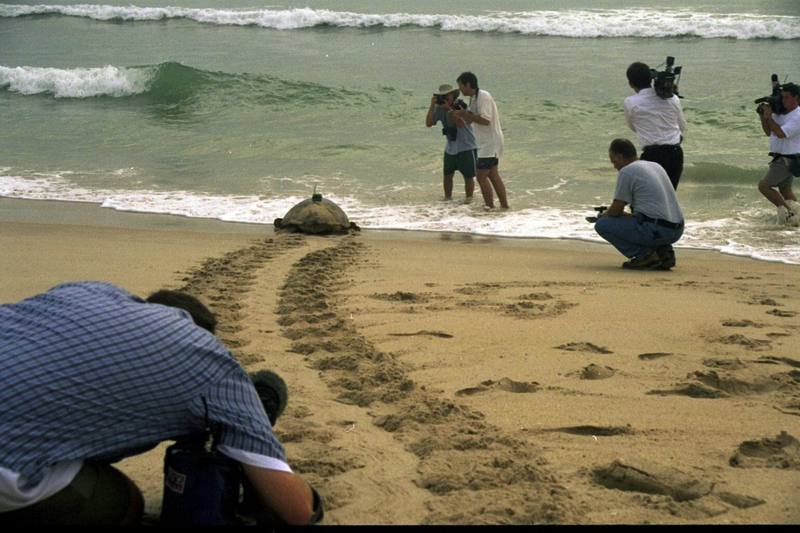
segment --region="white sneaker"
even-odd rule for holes
[[[795,215],[800,215],[800,205],[797,201],[791,200],[786,200],[785,202],[788,207],[789,211]]]

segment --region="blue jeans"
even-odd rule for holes
[[[679,240],[683,233],[683,225],[676,229],[664,227],[652,222],[639,221],[635,216],[605,217],[600,218],[596,223],[595,228],[596,232],[628,258],[645,258],[657,248],[670,245]]]

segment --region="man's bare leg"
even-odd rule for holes
[[[471,200],[473,196],[475,187],[475,178],[469,178],[465,180],[465,195],[467,200]]]
[[[494,203],[492,187],[489,181],[489,169],[478,169],[476,178],[479,186],[486,206],[492,208],[494,207]]]
[[[507,201],[506,190],[503,182],[499,174],[498,166],[496,165],[490,169],[488,177],[497,194],[500,205],[503,208],[508,208],[509,206]]]
[[[445,174],[443,177],[443,182],[444,194],[445,200],[449,200],[452,198],[453,184],[453,180],[454,174],[452,173],[450,174]]]

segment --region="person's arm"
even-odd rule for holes
[[[624,115],[626,123],[631,130],[635,132],[635,129],[632,120],[632,110],[627,100],[623,102],[624,111]]]
[[[682,134],[686,133],[687,125],[680,101],[677,96],[674,96],[676,104],[678,115],[678,122],[679,128]]]
[[[431,99],[430,106],[427,113],[425,121],[426,127],[430,128],[435,124],[434,115],[433,117],[436,106],[436,96],[434,95]]]
[[[780,139],[786,138],[786,135],[780,126],[774,121],[772,109],[769,105],[765,103],[762,108],[763,112],[761,115],[761,121],[762,129],[767,137],[774,133]]]
[[[631,214],[624,211],[624,207],[628,204],[623,201],[615,198],[610,206],[602,215],[603,216],[617,217],[624,216],[631,216]]]
[[[457,116],[467,123],[476,123],[482,125],[489,125],[492,123],[481,115],[475,114],[468,110],[462,110],[454,113]]]
[[[313,508],[313,494],[309,485],[299,476],[293,473],[267,469],[242,463],[245,474],[259,496],[262,503],[277,514],[285,523],[292,525],[306,525],[310,523],[314,513]]]
[[[459,116],[455,110],[448,111],[448,118],[455,124],[457,128],[464,128],[467,124],[465,120],[460,116]]]

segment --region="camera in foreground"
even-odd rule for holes
[[[600,207],[596,207],[592,208],[597,212],[598,212],[598,216],[592,216],[586,217],[586,221],[592,223],[596,223],[598,220],[608,208],[607,206],[598,206]]]
[[[759,115],[763,115],[764,109],[767,105],[771,108],[773,113],[779,115],[785,114],[787,111],[783,104],[781,94],[781,85],[778,79],[778,75],[773,73],[771,76],[772,92],[769,96],[762,97],[755,100],[754,103],[758,104],[756,111]]]
[[[653,87],[657,95],[663,99],[668,99],[675,95],[682,99],[682,97],[678,92],[678,84],[682,70],[682,66],[674,66],[675,58],[671,56],[667,56],[664,71],[658,71],[655,69],[650,69],[651,77],[654,81]]]

